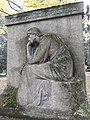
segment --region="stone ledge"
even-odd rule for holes
[[[90,118],[85,117],[83,116],[84,117],[80,116],[75,116],[68,112],[68,110],[65,114],[65,112],[62,112],[58,110],[46,110],[42,109],[44,110],[40,109],[42,108],[38,109],[34,107],[30,109],[32,110],[29,111],[29,115],[28,116],[24,110],[23,110],[12,108],[0,108],[0,120],[90,120]],[[42,111],[42,115],[41,113]]]
[[[84,10],[83,12],[84,8],[83,10],[83,2],[75,2],[77,3],[72,3],[60,6],[61,5],[47,8],[44,8],[40,9],[27,12],[17,14],[6,16],[6,25],[9,26],[13,25],[26,23],[33,22],[37,21],[50,19],[63,17],[68,16],[74,15],[83,14]]]
[[[34,120],[72,120],[72,114],[68,111],[65,112],[57,110],[44,109],[35,107],[31,107],[29,110],[29,111],[26,112],[25,110],[21,110],[17,108],[0,108],[0,116],[6,117],[6,116],[11,118],[11,117],[19,119],[20,118]]]

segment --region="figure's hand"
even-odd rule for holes
[[[28,48],[31,44],[30,40],[27,44],[27,46]]]

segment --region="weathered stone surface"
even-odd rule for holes
[[[53,33],[53,34],[48,33],[46,34],[42,33],[39,28],[35,27],[28,29],[27,36],[28,40],[26,49],[27,49],[26,55],[27,59],[26,63],[22,69],[21,75],[21,79],[18,91],[18,100],[19,104],[25,107],[30,106],[37,106],[41,108],[58,109],[63,110],[61,109],[69,110],[67,103],[68,100],[64,101],[66,99],[68,99],[68,89],[64,91],[63,84],[60,83],[67,81],[68,82],[73,81],[73,61],[69,51],[68,50],[67,46],[65,46],[64,40],[62,43],[62,41],[57,35]],[[64,97],[62,94],[64,94],[65,93]],[[77,81],[76,79],[74,82]],[[63,105],[66,104],[67,106]],[[24,92],[24,97],[23,95]]]
[[[26,111],[18,109],[8,108],[3,108],[5,109],[1,108],[0,109],[0,114],[2,114],[2,116],[0,116],[0,120],[90,120],[90,117],[81,116],[75,115],[75,116],[71,114],[71,113],[67,111],[66,113],[64,112],[62,112],[58,110],[54,110],[54,111],[49,109],[45,110],[47,109],[40,109],[32,107],[31,107],[28,112],[27,114]],[[28,113],[29,115],[29,116],[27,115]]]
[[[43,32],[47,31],[50,32],[54,32],[61,36],[65,41],[73,57],[74,62],[75,66],[75,74],[77,74],[80,78],[84,79],[85,78],[84,67],[84,51],[83,47],[82,32],[82,28],[81,23],[82,17],[81,15],[77,15],[75,16],[66,17],[59,19],[55,19],[46,21],[42,21],[34,23],[35,22],[31,23],[25,24],[8,27],[8,40],[9,38],[8,45],[8,63],[7,67],[8,71],[8,79],[9,81],[12,85],[17,87],[19,83],[20,76],[19,72],[23,64],[26,63],[26,59],[25,52],[26,54],[25,43],[24,38],[28,29],[29,28],[34,26],[38,26]],[[46,27],[47,25],[48,27],[48,28]],[[69,33],[68,31],[69,29]]]
[[[73,75],[75,79],[75,81],[63,82],[55,82],[51,81],[52,85],[52,93],[51,104],[54,106],[50,108],[43,108],[31,106],[27,106],[27,107],[24,112],[20,110],[20,114],[22,112],[21,118],[23,117],[22,116],[27,118],[27,116],[31,119],[41,119],[64,120],[78,120],[82,118],[73,115],[78,110],[80,106],[85,100],[85,82],[84,61],[84,49],[82,35],[82,23],[83,7],[83,3],[81,2],[79,3],[74,3],[66,5],[54,7],[28,12],[13,15],[6,17],[6,24],[8,27],[8,59],[7,57],[8,62],[7,67],[7,71],[8,83],[16,88],[19,88],[21,80],[22,80],[21,77],[20,72],[22,69],[23,64],[27,63],[26,56],[26,39],[25,39],[27,32],[30,28],[36,27],[40,29],[42,32],[49,33],[54,33],[56,34],[63,39],[65,43],[68,47],[74,63],[74,73]],[[15,114],[20,115],[12,110],[13,111],[11,116],[15,116]],[[7,114],[9,115],[11,114],[7,112],[7,113],[2,115],[7,116]],[[22,95],[26,94],[22,91]],[[82,119],[83,120],[84,116]],[[1,113],[2,114],[2,110]]]
[[[80,80],[73,81],[69,82],[56,82],[51,80],[50,82],[49,82],[51,86],[50,90],[51,88],[51,91],[52,92],[48,93],[52,95],[48,98],[50,99],[47,99],[44,101],[41,100],[42,99],[40,94],[39,96],[38,94],[38,98],[36,98],[36,99],[32,101],[32,99],[28,97],[28,103],[25,101],[27,101],[27,97],[22,95],[25,93],[27,93],[27,91],[25,87],[23,91],[23,88],[22,91],[18,91],[21,92],[18,94],[21,94],[17,97],[21,97],[17,99],[20,99],[19,102],[22,106],[23,104],[27,111],[28,110],[30,109],[30,107],[35,106],[37,106],[37,108],[51,109],[52,110],[57,109],[63,112],[67,113],[67,111],[73,113],[79,109],[79,105],[81,105],[85,100],[85,96],[84,85],[82,81]],[[38,101],[39,103],[39,105],[37,105],[38,103],[33,102],[38,99],[39,99],[39,97],[41,101]],[[38,86],[41,82],[39,79],[38,83],[36,79],[36,83]],[[34,94],[33,93],[32,97],[36,96],[34,95],[35,94],[34,91],[34,89],[36,90],[37,86],[36,88],[33,89],[33,91],[32,91]],[[46,83],[44,80],[43,83],[45,82],[46,85]],[[42,103],[44,104],[40,104],[40,102]],[[33,85],[32,85],[33,87],[35,86]],[[42,89],[44,89],[43,87]],[[29,94],[31,95],[31,93]],[[28,94],[27,96],[29,96]],[[37,91],[36,92],[37,94]]]
[[[55,18],[46,20],[46,19],[40,21],[34,22],[36,21],[25,23],[27,24],[21,24],[12,26],[8,26],[8,56],[7,61],[8,59],[7,72],[8,80],[13,86],[18,87],[19,83],[20,77],[19,71],[21,70],[23,64],[26,63],[26,49],[25,42],[26,42],[24,38],[25,38],[27,31],[29,28],[37,26],[35,27],[39,27],[42,32],[47,32],[56,33],[57,35],[62,37],[65,41],[65,42],[69,49],[72,55],[74,63],[74,77],[75,75],[83,79],[85,79],[84,66],[84,51],[82,35],[82,16],[81,12],[78,11],[78,12],[77,16],[76,14],[62,17]],[[14,15],[11,17],[16,19],[15,20],[22,18],[20,17],[22,16],[15,17],[15,15]],[[65,5],[68,7],[62,6],[64,7],[69,10],[68,5]],[[28,12],[27,16],[29,14],[32,12]],[[25,13],[20,14],[23,16],[24,14]],[[8,20],[12,19],[8,17]],[[78,3],[79,4],[81,5],[83,3]],[[76,3],[73,4],[76,5],[78,4]],[[62,12],[63,14],[63,10],[64,10],[63,8]],[[12,22],[13,24],[15,23],[13,22]],[[70,5],[72,5],[71,3]],[[55,10],[54,12],[56,12]],[[32,18],[31,16],[30,18]]]
[[[76,80],[78,81],[74,80],[76,81],[66,82],[53,82],[53,88],[52,86],[53,91],[52,89],[53,94],[52,97],[53,101],[51,99],[51,102],[55,102],[54,103],[54,107],[52,108],[43,108],[36,106],[38,107],[28,106],[27,109],[20,108],[19,109],[17,105],[17,108],[0,108],[0,115],[11,117],[14,117],[15,120],[18,120],[18,118],[27,120],[25,119],[44,120],[50,120],[48,119],[53,120],[79,120],[79,117],[81,116],[74,116],[74,112],[78,109],[79,109],[79,105],[83,103],[85,98],[83,92],[83,86],[84,88],[82,80]],[[11,119],[12,120],[13,120],[13,118],[9,118],[5,120]],[[61,91],[57,91],[58,87],[60,90]],[[60,106],[58,109],[57,105]],[[77,117],[78,119],[74,118]],[[2,119],[3,120],[6,118]],[[53,98],[54,96],[54,100]],[[57,98],[58,96],[58,100]],[[56,105],[56,109],[55,107]]]

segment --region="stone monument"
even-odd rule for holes
[[[15,117],[34,119],[48,119],[57,120],[55,119],[64,120],[79,120],[84,118],[76,116],[79,110],[81,105],[85,103],[86,105],[86,93],[85,82],[84,59],[84,49],[82,35],[82,24],[83,6],[83,2],[73,3],[65,5],[36,10],[28,12],[12,15],[6,17],[6,24],[8,28],[8,46],[7,71],[8,85],[4,92],[1,96],[2,100],[0,105],[3,107],[0,114],[2,115],[2,112],[3,111],[6,111],[6,113],[4,112],[3,115],[7,116],[7,115]],[[5,94],[7,99],[9,95],[9,101],[5,100],[5,98],[3,94]],[[10,89],[11,91],[8,95],[7,93]]]

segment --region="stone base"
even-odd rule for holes
[[[79,120],[79,117],[80,119],[81,120],[88,120],[87,118],[83,117],[81,119],[79,114],[77,117],[76,115],[74,116],[75,111],[77,111],[82,103],[85,102],[84,90],[83,81],[78,79],[77,80],[73,81],[75,80],[68,82],[57,82],[51,81],[52,83],[52,98],[54,98],[55,99],[50,99],[50,102],[54,102],[53,106],[55,107],[48,107],[36,106],[38,107],[30,106],[26,107],[28,108],[23,109],[21,106],[16,108],[8,107],[0,108],[0,115],[4,117],[1,117],[0,120],[8,120],[6,116],[10,117],[9,120],[20,120],[18,119],[24,120],[28,120],[26,119],[33,120],[31,119],[36,120]],[[14,119],[11,118],[13,117]]]
[[[78,110],[79,106],[85,101],[85,94],[83,80],[82,80],[75,78],[71,78],[73,79],[66,81],[68,82],[64,81],[56,81],[52,80],[48,81],[44,80],[36,80],[31,83],[34,85],[30,86],[28,86],[32,88],[31,90],[33,91],[29,92],[28,91],[27,87],[26,87],[22,89],[21,90],[19,95],[21,95],[17,98],[19,99],[19,104],[25,108],[27,109],[25,110],[30,110],[28,109],[34,106],[42,109],[48,109],[53,110],[57,109],[57,110],[65,112],[66,111],[71,111],[73,113]],[[25,83],[22,85],[25,86]],[[28,97],[27,94],[24,93],[28,93]],[[28,103],[26,102],[29,101]],[[40,87],[41,85],[41,89]],[[37,92],[38,91],[40,92]],[[44,96],[46,97],[43,97]]]
[[[80,115],[76,116],[75,111],[77,111],[79,108],[81,104],[85,102],[85,95],[84,90],[83,81],[78,79],[74,79],[68,82],[61,82],[51,81],[51,89],[52,89],[50,102],[52,106],[48,107],[38,106],[28,106],[24,108],[23,108],[20,106],[16,106],[16,108],[10,106],[6,107],[0,108],[0,115],[4,117],[1,117],[0,120],[19,120],[19,119],[24,120],[28,120],[26,119],[33,120],[31,119],[36,120],[79,120],[79,117],[80,119],[80,120],[88,120],[87,118],[83,117],[81,119],[80,117]],[[6,115],[7,117],[8,115],[9,119],[7,119]],[[85,108],[84,106],[83,108]],[[74,115],[75,113],[75,117]]]
[[[0,115],[0,120],[90,120],[90,118],[84,117],[84,116],[82,117],[78,115],[75,116],[71,114],[71,113],[67,111],[68,112],[64,112],[57,110],[42,109],[41,108],[39,109],[34,107],[32,108],[27,112],[25,110],[21,110],[16,108],[17,109],[13,108],[0,108],[0,113],[1,117]]]
[[[50,119],[51,120],[51,119],[54,120],[58,119],[63,120],[72,120],[71,117],[72,119],[72,114],[68,111],[64,112],[57,110],[44,109],[40,108],[32,107],[28,110],[30,111],[21,110],[17,108],[16,109],[14,108],[0,108],[0,115],[5,116],[3,117],[7,116],[11,118],[12,117],[17,119],[15,120],[18,120],[18,118],[26,119],[30,119],[31,120],[32,119],[37,120],[41,119],[39,120],[45,120],[43,119],[48,120]]]

